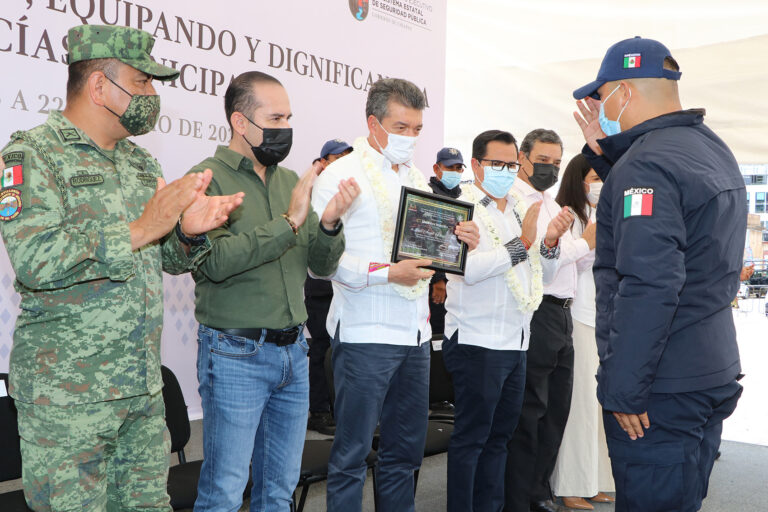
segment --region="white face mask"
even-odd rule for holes
[[[587,194],[587,199],[589,203],[594,204],[598,203],[599,198],[603,184],[602,182],[594,182],[589,184],[589,191]]]
[[[384,157],[393,164],[404,164],[412,160],[415,152],[415,146],[417,141],[417,137],[415,137],[393,134],[386,131],[377,118],[378,123],[388,136],[387,146],[382,148],[380,143],[374,134],[374,138],[379,146]]]

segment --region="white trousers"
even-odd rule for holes
[[[551,480],[552,488],[555,496],[593,497],[599,492],[614,492],[614,486],[602,418],[602,409],[596,398],[596,381],[595,376],[599,363],[595,338],[595,329],[574,319],[573,324],[574,363],[573,391],[570,412],[555,468]]]

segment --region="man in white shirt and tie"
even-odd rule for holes
[[[570,309],[577,283],[577,261],[588,257],[590,249],[585,239],[575,240],[568,230],[560,240],[560,265],[552,282],[544,286],[542,303],[531,318],[531,337],[527,356],[525,394],[522,410],[516,431],[510,443],[506,475],[506,499],[505,512],[548,512],[562,510],[552,500],[549,482],[555,463],[569,413],[573,379],[573,362],[572,321]],[[520,146],[519,158],[521,169],[512,188],[528,203],[542,201],[537,225],[539,230],[545,229],[550,220],[557,216],[562,209],[546,191],[557,182],[562,155],[562,140],[553,130],[537,129],[527,134]]]
[[[510,132],[490,130],[479,134],[473,142],[471,166],[475,175],[475,184],[462,187],[462,199],[475,203],[474,219],[479,228],[480,240],[478,247],[469,253],[464,276],[449,275],[448,282],[446,326],[442,349],[447,370],[452,374],[455,396],[455,424],[448,452],[447,506],[448,512],[499,511],[504,505],[504,474],[507,455],[507,444],[512,437],[522,406],[530,319],[542,298],[543,284],[552,280],[557,269],[560,250],[558,240],[568,229],[574,217],[564,208],[540,230],[537,225],[541,202],[525,201],[519,193],[511,188],[520,168],[516,141]]]
[[[429,350],[431,331],[429,324],[428,287],[433,271],[422,268],[432,263],[427,260],[405,260],[390,265],[397,209],[402,185],[429,191],[426,178],[412,163],[415,144],[422,127],[422,112],[426,104],[423,94],[413,83],[400,79],[381,79],[369,89],[366,107],[368,136],[358,138],[353,145],[353,153],[329,165],[315,183],[312,202],[315,208],[328,203],[341,180],[354,176],[362,192],[344,216],[346,247],[337,271],[332,277],[334,294],[326,324],[331,337],[335,393],[336,433],[330,457],[327,490],[328,511],[356,512],[362,510],[362,492],[366,471],[366,459],[376,427],[381,425],[377,467],[378,507],[379,512],[412,512],[414,508],[414,471],[420,467],[425,442],[428,410]],[[455,234],[473,250],[478,241],[478,227],[470,221],[458,225]]]

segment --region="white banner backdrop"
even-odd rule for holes
[[[164,105],[155,131],[134,140],[151,151],[163,166],[166,181],[177,178],[230,140],[223,107],[223,95],[232,77],[247,70],[260,70],[274,75],[287,87],[293,113],[294,145],[284,165],[302,174],[328,139],[340,137],[350,142],[366,132],[364,110],[367,90],[378,77],[406,77],[423,89],[429,102],[417,151],[417,165],[428,175],[443,138],[446,22],[446,4],[439,0],[303,0],[272,2],[244,0],[222,2],[171,0],[161,2],[114,0],[3,0],[0,15],[0,67],[7,71],[0,87],[0,148],[15,129],[27,129],[44,122],[49,110],[63,108],[66,79],[66,35],[69,28],[83,23],[121,25],[144,29],[157,38],[153,54],[157,61],[180,70],[181,78],[169,84],[155,83]],[[193,314],[194,283],[189,276],[165,276],[163,360],[179,377],[192,418],[202,416],[195,372],[197,326]],[[19,298],[13,288],[14,274],[3,246],[0,255],[0,371],[7,371]]]

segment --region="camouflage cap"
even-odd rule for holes
[[[164,66],[152,60],[150,56],[155,40],[148,32],[124,26],[80,25],[70,29],[68,33],[68,64],[73,64],[80,61],[105,58],[114,58],[159,80],[174,80],[179,76],[179,72],[169,67]]]

